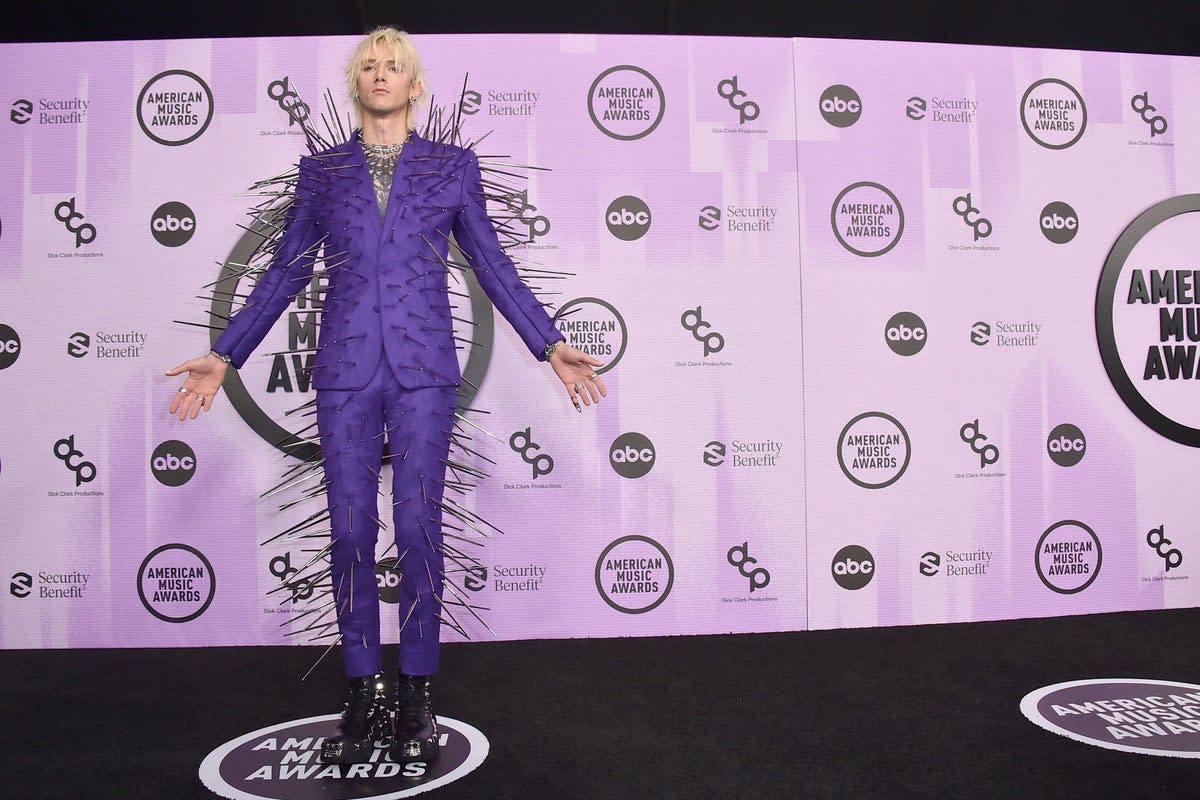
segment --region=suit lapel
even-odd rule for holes
[[[413,132],[399,155],[394,171],[386,213],[383,223],[381,235],[386,237],[394,227],[401,208],[405,205],[408,196],[411,192],[411,184],[418,156],[423,155],[426,147],[426,141]]]

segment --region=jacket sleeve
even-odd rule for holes
[[[521,279],[512,261],[501,249],[496,231],[488,215],[477,155],[468,149],[464,169],[462,207],[454,222],[453,231],[457,244],[464,254],[481,286],[497,309],[509,322],[537,360],[544,360],[543,351],[548,344],[565,338],[530,289]]]
[[[266,335],[294,296],[308,284],[312,276],[315,256],[319,243],[319,226],[315,218],[316,192],[315,167],[310,159],[302,158],[293,202],[288,212],[271,264],[249,296],[244,306],[235,314],[227,327],[212,345],[214,351],[230,355],[233,366],[240,368]]]

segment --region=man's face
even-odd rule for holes
[[[387,50],[374,45],[363,62],[357,80],[359,99],[365,113],[377,116],[388,116],[408,106],[410,99],[420,94],[420,86],[414,86],[408,70],[394,59],[394,55]]]

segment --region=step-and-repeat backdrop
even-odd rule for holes
[[[504,531],[458,544],[479,562],[461,580],[489,631],[458,607],[471,638],[581,637],[766,631],[961,621],[1196,605],[1197,494],[1189,488],[1200,461],[1200,319],[1200,194],[1200,61],[1176,57],[878,42],[579,36],[419,36],[435,102],[457,107],[479,153],[538,167],[512,209],[526,267],[563,272],[542,282],[571,342],[605,360],[609,399],[577,415],[551,373],[476,296],[468,358],[479,384],[471,445],[489,476],[464,503]],[[274,538],[321,509],[312,502],[262,498],[296,462],[271,443],[313,422],[300,407],[311,395],[301,350],[311,345],[320,287],[304,290],[240,375],[243,390],[197,421],[178,422],[166,410],[179,381],[162,372],[207,347],[211,284],[245,254],[252,182],[287,172],[305,149],[301,118],[323,128],[326,89],[345,112],[343,68],[353,37],[2,45],[0,133],[0,497],[0,643],[7,648],[227,645],[307,641],[315,588],[288,582],[323,546],[318,525]],[[399,622],[387,568],[378,577],[392,636]]]

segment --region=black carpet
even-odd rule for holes
[[[1025,720],[1017,706],[1026,692],[1052,683],[1094,677],[1143,677],[1200,683],[1199,609],[1038,620],[785,634],[470,644],[444,647],[436,709],[484,731],[492,750],[478,771],[422,797],[497,798],[857,798],[1200,798],[1200,762],[1109,751],[1048,733]],[[310,647],[159,650],[0,651],[0,693],[8,722],[0,739],[4,768],[4,798],[213,798],[196,777],[201,758],[222,742],[276,722],[337,711],[343,690],[338,654],[331,654],[303,684],[298,680],[320,652]]]

